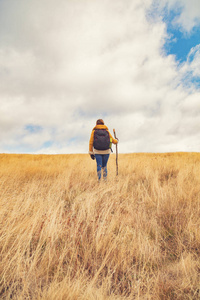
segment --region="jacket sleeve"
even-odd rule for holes
[[[113,138],[111,134],[110,133],[109,131],[109,135],[112,140],[113,145],[114,144],[117,144],[118,142],[118,140]]]
[[[94,135],[94,130],[93,130],[90,137],[89,146],[89,154],[93,154],[93,149]]]

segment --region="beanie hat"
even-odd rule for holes
[[[96,125],[104,125],[104,121],[102,119],[98,119],[96,122]]]

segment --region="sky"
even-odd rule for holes
[[[88,153],[90,134],[98,119],[102,117],[112,135],[114,127],[119,140],[119,153],[148,152],[200,152],[200,0],[42,0],[0,0],[0,153],[32,153],[37,154]]]

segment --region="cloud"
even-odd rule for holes
[[[0,151],[14,151],[41,153],[87,152],[90,133],[97,118],[103,118],[111,131],[115,127],[120,139],[120,152],[145,151],[172,151],[186,149],[188,135],[181,137],[179,124],[191,128],[190,139],[193,134],[192,127],[189,123],[199,96],[199,92],[195,85],[191,84],[193,76],[199,76],[199,50],[198,46],[191,50],[187,61],[180,66],[173,55],[166,56],[163,47],[168,36],[165,22],[159,17],[154,20],[147,17],[154,1],[108,0],[65,1],[61,0],[57,4],[54,0],[44,1],[7,0],[0,2],[0,124]],[[199,21],[198,3],[196,11],[188,6],[187,1],[162,0],[162,7],[167,4],[170,9],[182,8],[175,22],[188,31]],[[193,98],[191,108],[186,112],[192,94]],[[194,145],[194,150],[198,147],[193,139],[190,145]],[[187,23],[183,17],[187,15]],[[31,130],[41,128],[41,130]]]
[[[188,32],[190,32],[195,26],[199,26],[200,22],[200,2],[197,0],[191,0],[189,1],[185,0],[181,0],[175,1],[177,0],[172,0],[168,3],[172,5],[172,7],[175,5],[177,5],[181,7],[181,11],[180,15],[176,18],[175,23],[179,25],[185,30]]]
[[[174,26],[176,26],[180,28],[186,33],[190,33],[193,29],[194,27],[199,26],[200,22],[200,2],[197,0],[189,0],[191,1],[185,0],[154,0],[153,3],[153,9],[158,9],[160,14],[161,13],[165,13],[166,9],[169,11],[173,11],[174,16],[173,21]]]
[[[200,77],[200,44],[196,46],[191,49],[189,55],[188,54],[188,59],[187,64],[192,73],[193,77]]]

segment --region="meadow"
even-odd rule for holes
[[[115,154],[111,155],[108,165],[108,182],[97,183],[96,165],[88,155],[34,155],[0,154],[0,299],[78,300],[173,299],[200,299],[200,153],[166,153],[160,154],[137,153],[119,155],[119,175],[116,177]]]

